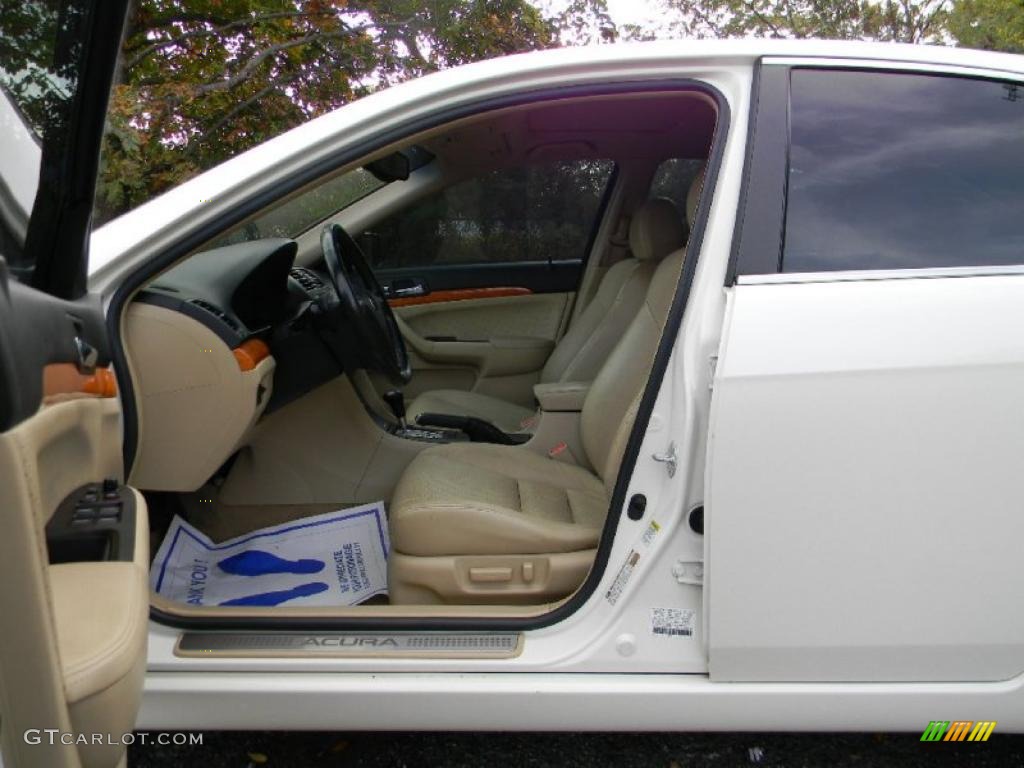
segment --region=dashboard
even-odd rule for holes
[[[137,295],[125,314],[124,340],[132,374],[139,419],[139,439],[131,481],[149,490],[193,491],[213,476],[228,458],[245,446],[259,418],[339,376],[345,369],[346,327],[339,319],[337,294],[327,274],[295,265],[297,243],[277,237],[230,245],[199,253],[159,276]]]
[[[286,320],[296,301],[330,286],[311,270],[293,267],[298,244],[284,238],[259,240],[221,247],[197,254],[165,273],[137,296],[138,301],[170,308],[194,318],[210,328],[230,346],[237,346],[250,337],[266,333],[275,325]]]
[[[210,330],[232,351],[252,339],[259,339],[267,345],[276,362],[274,394],[267,408],[273,410],[338,375],[342,371],[338,356],[323,340],[323,328],[317,328],[315,320],[328,314],[338,300],[327,275],[313,269],[295,266],[297,242],[284,238],[267,238],[220,247],[196,254],[162,275],[135,298],[137,302],[162,307],[190,317]]]

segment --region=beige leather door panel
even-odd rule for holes
[[[404,388],[408,400],[423,392],[439,389],[459,389],[476,391],[528,406],[532,403],[532,386],[564,329],[574,293],[542,293],[423,303],[396,307],[395,312],[408,345],[413,371],[412,381]]]
[[[0,434],[0,507],[4,514],[4,534],[0,538],[0,556],[7,576],[0,583],[0,614],[17,618],[17,630],[0,632],[0,694],[4,719],[2,735],[4,759],[17,766],[115,766],[123,758],[123,747],[50,744],[44,737],[39,744],[27,744],[22,734],[31,729],[55,728],[66,733],[124,733],[133,729],[141,692],[145,664],[148,605],[148,524],[144,499],[132,489],[122,489],[121,494],[132,494],[136,513],[133,560],[49,564],[45,526],[62,500],[78,487],[108,478],[120,479],[122,473],[120,404],[117,398],[84,394],[55,396],[34,415]]]

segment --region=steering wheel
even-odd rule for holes
[[[354,332],[363,364],[369,369],[384,374],[398,387],[411,379],[411,368],[405,343],[385,294],[370,268],[360,247],[341,225],[335,223],[324,228],[321,237],[321,244],[328,272],[339,299],[341,312],[348,326]]]

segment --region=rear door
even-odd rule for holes
[[[919,72],[894,66],[887,71],[851,62],[842,66],[764,67],[737,254],[737,276],[729,291],[726,327],[716,370],[710,429],[707,512],[710,673],[718,681],[981,681],[1009,679],[1024,669],[1024,615],[1017,609],[1024,586],[1021,458],[1024,454],[1024,112],[1017,75],[969,72]]]
[[[467,176],[393,214],[362,235],[361,242],[400,319],[412,357],[414,375],[406,396],[441,388],[473,390],[532,405],[532,385],[566,326],[575,294],[614,173],[614,164],[607,160],[573,160],[506,168]]]
[[[122,483],[121,413],[100,300],[84,291],[88,234],[100,139],[126,5],[123,0],[28,0],[7,6],[0,18],[0,209],[0,513],[3,517],[0,555],[5,577],[0,583],[0,615],[6,618],[0,641],[0,743],[6,766],[114,766],[125,752],[116,740],[134,725],[145,665],[148,540],[143,498]],[[80,742],[81,733],[109,733],[103,744]]]

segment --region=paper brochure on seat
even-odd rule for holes
[[[389,546],[384,503],[375,503],[324,514],[257,530],[217,544],[176,515],[153,561],[150,576],[151,589],[166,599],[198,606],[351,606],[387,592],[387,561]]]

